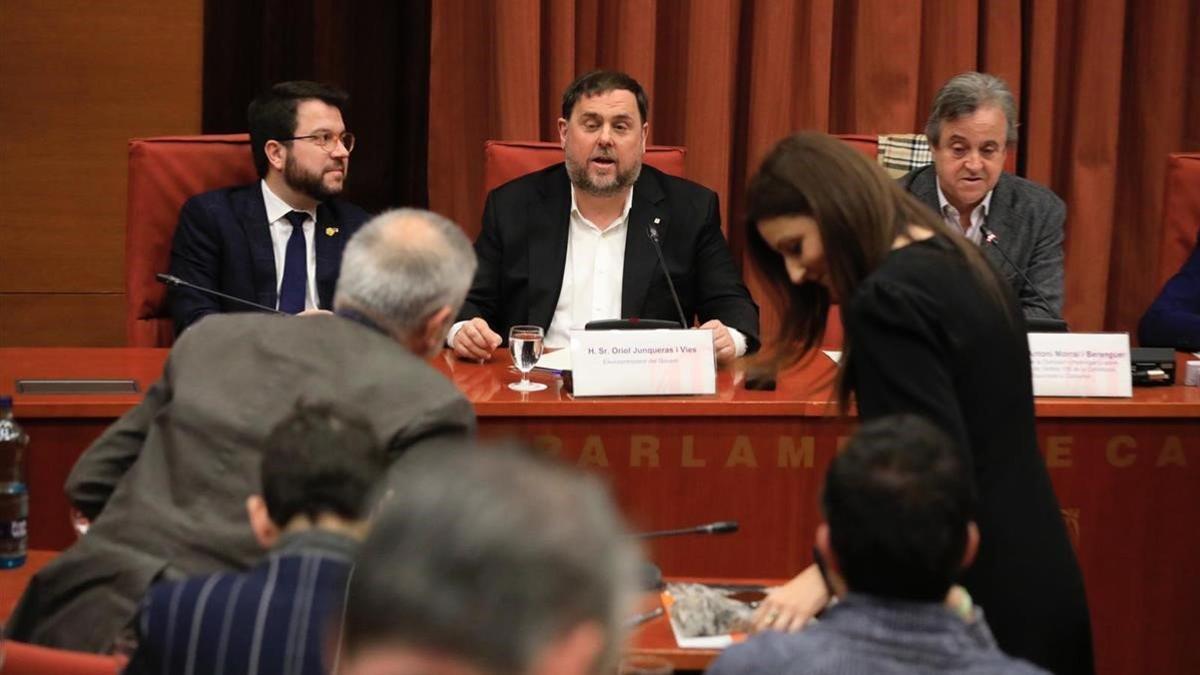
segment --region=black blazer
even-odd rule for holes
[[[212,191],[192,197],[182,207],[172,246],[170,273],[186,281],[270,307],[277,305],[277,288],[274,251],[259,181],[249,185]],[[316,271],[319,306],[324,309],[331,308],[345,243],[370,216],[360,208],[340,200],[331,200],[318,205],[315,238]],[[243,305],[209,296],[189,289],[170,288],[168,300],[177,335],[204,316],[212,313],[253,311]]]
[[[644,165],[634,188],[628,224],[622,285],[621,318],[678,320],[678,315],[648,235],[648,226],[657,216],[663,254],[685,314],[702,322],[715,318],[746,335],[748,352],[758,348],[758,308],[745,287],[721,231],[717,196],[711,190]],[[528,323],[548,328],[559,298],[567,249],[571,201],[570,184],[564,164],[560,163],[514,180],[490,192],[485,205],[482,231],[475,243],[479,266],[470,292],[458,320],[481,317],[506,340],[510,326]]]

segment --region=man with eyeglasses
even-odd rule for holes
[[[254,161],[261,180],[254,184],[211,191],[189,199],[182,208],[172,247],[170,273],[182,280],[291,314],[331,308],[344,245],[369,215],[361,208],[335,198],[343,191],[355,138],[345,127],[341,110],[349,101],[345,91],[315,82],[294,81],[276,84],[249,105],[248,122]],[[172,287],[168,297],[177,335],[207,314],[248,310],[246,306],[188,289]]]

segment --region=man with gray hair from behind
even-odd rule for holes
[[[548,457],[511,447],[411,453],[396,465],[382,511],[360,551],[348,591],[337,675],[607,675],[614,673],[635,591],[636,550],[604,487],[593,477]]]
[[[467,292],[476,264],[471,243],[456,224],[432,212],[403,209],[382,213],[361,228],[346,245],[332,316],[278,316],[255,313],[210,314],[185,331],[172,349],[160,380],[151,386],[142,402],[123,416],[84,452],[69,475],[65,491],[73,506],[92,522],[89,532],[33,578],[8,627],[10,638],[82,651],[106,652],[122,645],[142,595],[156,581],[247,569],[263,555],[243,512],[247,498],[258,491],[262,448],[269,431],[294,410],[297,402],[331,403],[363,420],[392,460],[415,447],[458,442],[475,430],[474,409],[451,382],[425,362],[438,349]]]
[[[1064,272],[1063,238],[1066,209],[1062,200],[1046,187],[1004,171],[1008,150],[1016,148],[1018,111],[1012,92],[1004,81],[990,73],[966,72],[953,77],[936,93],[925,131],[935,163],[915,170],[900,179],[900,185],[937,212],[951,228],[982,246],[983,253],[1011,285],[1027,318],[1062,319]]]

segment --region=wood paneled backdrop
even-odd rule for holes
[[[0,10],[0,345],[121,345],[125,343],[123,282],[127,139],[138,136],[200,132],[203,0],[128,0],[94,3],[65,0],[2,0]]]

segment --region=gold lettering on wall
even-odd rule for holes
[[[1048,436],[1046,443],[1046,464],[1048,468],[1070,468],[1073,463],[1071,453],[1074,437],[1072,436]]]
[[[590,435],[585,438],[579,459],[577,463],[580,466],[594,466],[607,468],[609,464],[605,449],[600,436],[596,435]]]
[[[735,439],[725,464],[726,468],[737,466],[746,466],[752,468],[758,468],[757,460],[749,438],[745,435],[737,435]]]
[[[644,461],[649,467],[657,468],[660,464],[659,447],[661,442],[657,436],[649,435],[632,435],[630,439],[630,467],[641,467]]]
[[[1136,442],[1131,436],[1125,435],[1118,435],[1109,439],[1106,448],[1106,457],[1109,464],[1114,467],[1119,468],[1125,468],[1131,466],[1136,460],[1137,455],[1133,452],[1126,452],[1125,449],[1132,449],[1136,448]]]
[[[778,467],[783,468],[812,468],[814,464],[814,455],[815,439],[811,436],[800,437],[799,447],[795,444],[795,439],[789,435],[779,436],[778,453]]]
[[[695,457],[695,444],[693,435],[686,435],[682,437],[682,443],[681,466],[685,468],[702,468],[706,466],[706,460],[704,459]]]
[[[546,434],[548,435],[541,435],[535,436],[530,443],[537,449],[553,456],[562,456],[563,442],[559,436]]]
[[[1156,467],[1161,467],[1172,465],[1186,467],[1187,463],[1181,440],[1179,436],[1172,435],[1165,438],[1163,446],[1156,463]]]

